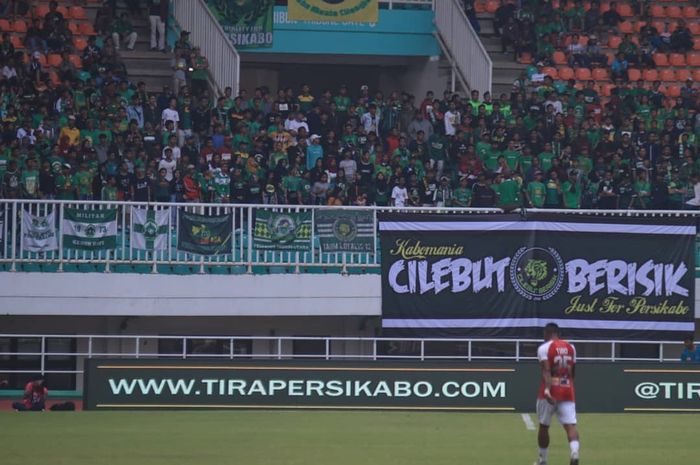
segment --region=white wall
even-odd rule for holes
[[[321,275],[287,274],[257,276],[253,275],[224,276],[220,275],[195,275],[189,276],[87,273],[83,274],[59,273],[0,273],[0,314],[11,315],[178,316],[377,316],[381,314],[379,275],[357,275],[343,276],[335,274]]]
[[[84,273],[6,273],[0,273],[0,315],[158,316],[381,316],[381,292],[379,275],[295,274],[263,275],[194,275],[190,276]],[[695,306],[696,319],[700,319],[700,280],[696,279]]]

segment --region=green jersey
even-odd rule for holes
[[[91,193],[92,189],[92,185],[93,175],[88,169],[87,171],[80,171],[75,174],[75,180],[77,185],[78,191],[80,196],[87,196]]]
[[[534,208],[541,208],[545,205],[546,191],[546,186],[542,183],[537,181],[533,181],[528,184],[527,190],[529,198]]]
[[[563,198],[563,203],[565,208],[574,209],[580,208],[581,198],[582,192],[582,188],[581,184],[577,182],[573,183],[568,180],[562,184]]]
[[[545,185],[545,205],[552,207],[556,207],[560,205],[559,182],[549,179]]]
[[[466,187],[462,187],[460,186],[454,190],[453,195],[453,207],[467,207],[470,205],[472,194],[472,190]]]
[[[38,197],[39,191],[39,172],[35,170],[24,170],[21,175],[21,182],[23,189],[25,195],[32,198]]]
[[[498,202],[499,206],[504,206],[516,204],[520,204],[520,184],[513,179],[506,179],[496,186],[499,197]]]
[[[507,165],[509,169],[514,171],[517,167],[521,157],[519,152],[509,150],[505,150],[503,153]]]
[[[541,169],[544,171],[548,171],[552,166],[552,159],[554,158],[554,154],[551,152],[543,152],[539,154],[539,156]]]

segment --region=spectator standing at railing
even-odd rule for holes
[[[690,363],[700,363],[700,347],[695,345],[694,336],[690,335],[692,336],[687,336],[684,340],[684,348],[681,354],[680,359],[681,362]]]

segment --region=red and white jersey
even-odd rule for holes
[[[563,340],[557,339],[542,344],[538,349],[538,360],[541,362],[548,362],[551,369],[552,384],[550,392],[555,401],[560,402],[568,401],[575,402],[575,394],[573,374],[573,368],[576,362],[576,352],[574,346]],[[541,382],[538,398],[545,399],[544,393],[545,385],[544,378]]]

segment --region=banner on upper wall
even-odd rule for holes
[[[547,322],[558,322],[567,338],[676,339],[694,331],[695,245],[696,227],[694,218],[613,217],[533,214],[526,218],[515,215],[490,216],[385,214],[380,217],[382,272],[382,326],[385,335],[429,336],[538,337]]]
[[[201,215],[185,212],[182,208],[179,212],[179,223],[178,232],[177,249],[183,251],[201,255],[222,255],[232,253],[232,215],[228,214],[216,216]]]
[[[22,212],[22,240],[23,250],[31,252],[41,252],[50,251],[58,249],[55,215],[55,210],[45,216],[36,216],[24,210]]]
[[[147,209],[132,207],[131,212],[132,227],[131,240],[132,245],[135,249],[148,250],[162,250],[167,248],[169,239],[169,225],[170,209],[161,210]]]
[[[107,250],[116,248],[117,224],[117,209],[87,210],[69,208],[64,208],[63,231],[63,247],[70,249],[89,251]]]
[[[271,47],[273,43],[273,18],[274,0],[207,0],[209,9],[218,20],[222,28],[237,49],[250,49]]]
[[[375,252],[374,241],[374,228],[373,213],[365,211],[333,210],[317,210],[315,214],[315,229],[320,238],[321,252],[328,253],[339,252],[370,253]]]
[[[311,236],[312,228],[310,212],[301,212],[279,213],[266,210],[257,210],[255,214],[254,237],[254,248],[262,250],[291,251],[309,251],[311,247]]]
[[[343,22],[374,23],[378,22],[379,12],[379,0],[289,0],[288,5],[288,16],[290,20],[313,21]]]

